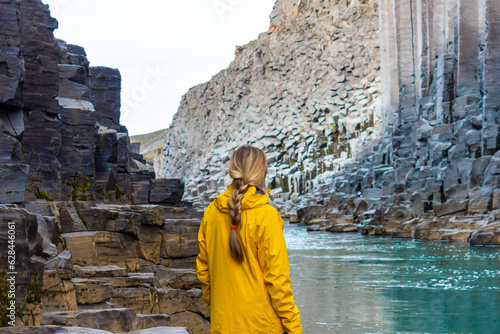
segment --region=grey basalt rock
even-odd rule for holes
[[[65,250],[52,259],[46,262],[45,267],[50,270],[51,269],[60,269],[73,270],[72,256],[70,251],[66,250]]]
[[[37,326],[33,327],[23,327],[1,328],[0,333],[5,334],[61,334],[65,333],[80,334],[112,334],[112,332],[95,329],[79,327],[71,327],[49,326]]]
[[[316,175],[332,168],[333,159],[346,160],[358,152],[362,142],[349,141],[362,133],[371,134],[369,128],[380,121],[379,109],[375,107],[380,96],[378,71],[379,63],[376,4],[355,2],[349,5],[330,1],[309,1],[299,9],[283,10],[294,6],[288,1],[278,1],[273,11],[270,29],[248,44],[236,49],[234,62],[208,82],[192,88],[183,98],[178,112],[174,117],[171,127],[166,132],[164,150],[157,157],[156,173],[160,178],[182,177],[186,182],[186,199],[196,201],[195,206],[201,207],[212,199],[215,192],[221,192],[228,184],[223,180],[227,172],[227,163],[233,151],[241,144],[250,143],[265,150],[273,167],[283,165],[275,177],[276,188],[281,187],[284,192],[293,192],[299,195],[312,190],[312,180]],[[321,159],[328,154],[332,159]],[[205,184],[209,189],[198,189]],[[350,38],[357,34],[363,38]]]
[[[19,309],[16,326],[50,324],[82,325],[119,332],[142,330],[154,326],[170,326],[170,315],[158,314],[155,273],[131,273],[167,261],[194,269],[196,234],[189,230],[179,244],[183,249],[176,259],[161,258],[165,218],[184,220],[194,218],[199,222],[200,214],[179,204],[182,194],[182,182],[171,180],[174,187],[160,191],[157,186],[153,195],[158,204],[150,205],[149,198],[151,180],[155,179],[152,170],[132,160],[127,128],[119,124],[121,78],[118,70],[107,68],[90,68],[84,48],[55,39],[52,33],[58,24],[40,0],[0,1],[0,38],[3,42],[0,62],[0,243],[8,246],[9,236],[16,235],[16,262],[10,267],[7,250],[0,254],[0,268],[3,273],[16,272],[16,305]],[[9,327],[9,333],[105,333],[97,329],[45,327]],[[196,274],[177,274],[173,286],[191,287],[197,285]],[[199,312],[200,296],[194,292],[189,310]],[[179,332],[179,328],[159,327],[166,332]],[[120,305],[134,309],[117,310]],[[103,203],[116,203],[112,207]],[[186,307],[179,312],[189,312]]]
[[[29,249],[31,254],[46,257],[53,257],[57,255],[57,251],[56,247],[52,242],[52,236],[46,221],[41,215],[37,214],[29,214],[27,221],[27,229],[28,243]]]
[[[23,202],[25,197],[26,187],[30,166],[21,164],[0,164],[0,184],[3,186],[0,190],[0,203],[19,203]]]
[[[182,198],[184,191],[184,184],[181,180],[177,179],[154,179],[156,180],[151,180],[149,196],[149,203],[168,204],[176,204],[180,202]]]
[[[145,204],[149,203],[150,189],[151,176],[149,172],[142,170],[144,171],[135,171],[131,173],[130,178],[130,189],[131,189],[130,193],[132,200],[132,204]]]
[[[23,84],[23,104],[24,108],[53,111],[58,107],[55,98],[58,92],[59,70],[58,71],[59,49],[52,32],[57,26],[57,21],[51,17],[48,8],[42,3],[36,0],[20,1],[19,8],[20,15],[19,20],[21,51],[24,61],[25,72]]]
[[[24,323],[31,323],[32,319],[38,318],[36,312],[32,313],[29,309],[36,309],[35,304],[41,304],[44,270],[44,262],[36,255],[43,255],[43,242],[40,232],[36,223],[36,217],[23,209],[12,208],[0,206],[0,243],[7,246],[12,244],[10,235],[15,235],[15,263],[10,263],[8,249],[0,254],[0,267],[7,276],[3,279],[10,278],[8,272],[18,272],[15,274],[16,290],[16,307],[21,310],[26,310],[16,317],[16,325],[20,325]]]
[[[8,135],[0,133],[0,163],[4,164],[9,163],[20,163],[22,158],[21,143],[15,137]]]
[[[96,110],[100,124],[107,127],[118,130],[120,127],[119,123],[120,111],[120,98],[121,76],[118,70],[105,67],[91,67],[89,73],[89,83],[91,98]]]
[[[357,2],[332,5],[331,1],[279,1],[272,12],[270,30],[254,41],[237,49],[232,64],[208,82],[192,88],[182,99],[179,110],[165,136],[165,148],[156,158],[156,172],[161,177],[182,176],[186,181],[186,198],[195,201],[195,207],[203,208],[229,185],[226,166],[233,150],[241,144],[250,144],[262,148],[269,157],[269,183],[275,205],[286,214],[296,212],[303,225],[329,219],[336,224],[360,224],[362,232],[369,234],[407,236],[414,226],[414,237],[442,240],[467,239],[470,231],[494,224],[500,196],[500,175],[496,158],[499,149],[498,132],[499,85],[495,79],[500,72],[498,35],[492,35],[489,25],[500,20],[498,3],[491,1],[482,2],[461,0],[458,4],[444,3],[433,9],[429,7],[415,9],[410,2],[397,3],[396,8],[389,0],[380,0],[378,9],[380,37],[373,38],[373,44],[361,38],[362,46],[350,41],[351,31],[342,28],[342,36],[337,36],[340,25],[347,23],[352,29],[366,13],[374,14],[369,6],[358,6]],[[375,45],[381,49],[381,69],[364,58]],[[371,81],[380,74],[382,90],[381,109],[370,107],[378,100],[377,80]],[[451,22],[455,24],[454,33],[426,29]],[[472,223],[456,224],[450,217],[470,217]],[[366,77],[362,89],[356,80],[362,73]],[[415,29],[411,22],[422,22],[425,29]],[[283,91],[283,87],[301,87],[292,93]],[[494,239],[492,230],[480,232]],[[335,8],[333,17],[324,8]],[[370,26],[369,18],[364,17],[365,28]],[[315,62],[301,59],[304,54]]]
[[[2,30],[5,35],[5,43],[2,49],[3,51],[0,57],[1,68],[0,85],[2,88],[0,91],[0,104],[8,104],[13,106],[22,107],[22,100],[20,84],[24,76],[25,69],[20,54],[20,47],[19,16],[18,5],[13,6],[11,3],[0,3],[0,10],[2,13]]]

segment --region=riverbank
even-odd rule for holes
[[[297,215],[284,213],[283,217],[288,219],[292,223],[299,223],[307,227],[307,231],[328,231],[334,233],[343,233],[356,232],[362,235],[382,236],[386,237],[423,240],[455,241],[466,242],[473,246],[500,245],[500,210],[495,210],[486,214],[469,216],[463,215],[450,215],[439,217],[431,212],[415,218],[404,216],[404,207],[398,210],[372,210],[361,215],[342,215],[337,212],[328,211],[328,206],[316,205],[302,208],[297,211]]]

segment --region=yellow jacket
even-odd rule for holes
[[[198,238],[200,253],[197,258],[197,275],[202,284],[203,298],[210,308],[211,320],[211,333],[230,334],[256,333],[281,334],[286,331],[290,334],[302,333],[299,311],[294,302],[291,286],[289,264],[283,230],[284,223],[277,210],[269,205],[268,196],[256,193],[256,187],[250,187],[242,199],[242,221],[237,231],[244,254],[244,261],[240,264],[234,261],[229,252],[228,242],[231,229],[228,202],[234,188],[232,184],[224,193],[216,197],[206,210],[200,228]]]

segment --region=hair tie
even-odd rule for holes
[[[231,224],[231,230],[236,230],[237,228],[237,226]]]

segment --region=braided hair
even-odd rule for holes
[[[229,250],[232,257],[240,264],[243,260],[243,251],[237,233],[237,229],[241,224],[242,220],[241,203],[244,195],[250,186],[254,186],[262,192],[265,187],[265,177],[267,169],[267,163],[265,154],[259,149],[248,145],[245,145],[238,148],[233,155],[229,163],[229,173],[233,181],[234,188],[231,197],[228,202],[229,208],[229,212],[231,219],[231,230],[229,240]]]

